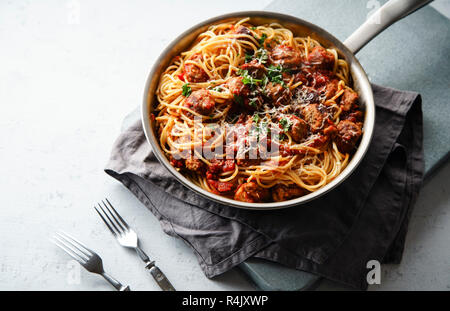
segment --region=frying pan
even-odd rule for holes
[[[390,0],[378,10],[347,39],[343,43],[325,30],[311,23],[292,16],[264,11],[248,11],[232,13],[215,17],[202,22],[190,28],[169,44],[156,61],[148,77],[145,89],[144,98],[141,108],[141,116],[143,128],[147,139],[150,144],[155,155],[162,165],[183,185],[204,197],[222,204],[239,208],[258,210],[277,209],[300,205],[320,197],[343,182],[355,169],[359,164],[368,150],[373,133],[375,121],[375,108],[372,89],[366,74],[364,70],[354,55],[358,51],[374,37],[392,24],[432,1],[433,0]],[[199,34],[207,30],[210,25],[238,20],[245,17],[250,17],[250,22],[257,25],[272,23],[278,23],[292,31],[295,36],[309,36],[318,41],[327,48],[335,48],[341,57],[348,62],[355,89],[359,96],[359,101],[365,116],[363,134],[359,146],[346,168],[333,181],[316,191],[301,197],[286,201],[267,203],[252,203],[237,201],[211,193],[197,186],[186,178],[171,165],[162,150],[154,131],[155,122],[149,118],[157,100],[155,95],[160,76],[173,58],[187,49]]]

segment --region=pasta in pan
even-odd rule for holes
[[[158,104],[151,117],[155,118],[157,135],[161,147],[172,165],[197,185],[211,192],[246,202],[268,202],[289,200],[318,190],[339,175],[346,166],[355,150],[362,134],[363,116],[358,103],[358,95],[352,88],[348,65],[333,48],[327,49],[310,37],[295,37],[291,31],[278,24],[262,25],[252,25],[248,17],[238,21],[211,26],[208,30],[200,34],[190,48],[173,59],[161,76],[157,91]]]

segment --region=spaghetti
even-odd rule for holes
[[[289,200],[320,189],[339,175],[346,166],[360,139],[363,123],[363,115],[359,107],[357,93],[352,90],[348,64],[333,48],[326,49],[317,41],[309,37],[294,37],[292,32],[278,24],[262,25],[251,25],[249,17],[235,22],[215,25],[199,35],[190,48],[175,58],[162,74],[157,91],[158,104],[153,115],[156,121],[156,129],[161,147],[172,164],[194,183],[210,192],[247,202],[265,202]]]

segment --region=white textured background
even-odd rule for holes
[[[133,252],[120,248],[91,207],[97,201],[107,196],[139,234],[144,248],[166,274],[178,290],[247,290],[253,287],[235,270],[213,280],[207,279],[201,271],[193,254],[183,243],[162,233],[156,220],[127,190],[103,172],[111,146],[120,129],[122,118],[140,103],[146,78],[152,63],[164,46],[185,29],[201,20],[231,11],[264,8],[271,0],[183,1],[0,1],[0,166],[0,290],[111,290],[110,286],[98,276],[79,270],[80,282],[73,285],[71,276],[77,275],[77,266],[73,267],[65,254],[48,241],[54,230],[62,229],[75,235],[102,256],[107,271],[136,290],[159,290],[151,278],[145,274],[142,264]],[[404,262],[400,266],[383,267],[382,289],[449,289],[450,227],[448,178],[450,170],[449,165],[424,189],[411,222]],[[442,0],[435,4],[448,12],[449,5]]]

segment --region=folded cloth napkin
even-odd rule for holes
[[[373,140],[365,157],[353,174],[343,183],[326,195],[307,204],[280,210],[245,210],[219,204],[201,197],[179,183],[156,159],[138,121],[121,133],[113,147],[110,160],[105,171],[125,185],[159,220],[164,231],[169,235],[181,238],[192,247],[206,276],[211,277],[221,274],[253,256],[280,263],[286,266],[310,272],[359,289],[367,288],[367,262],[375,259],[382,263],[399,263],[402,255],[409,217],[422,182],[424,166],[422,144],[422,122],[421,97],[417,93],[400,91],[373,85],[376,108],[376,121]]]

